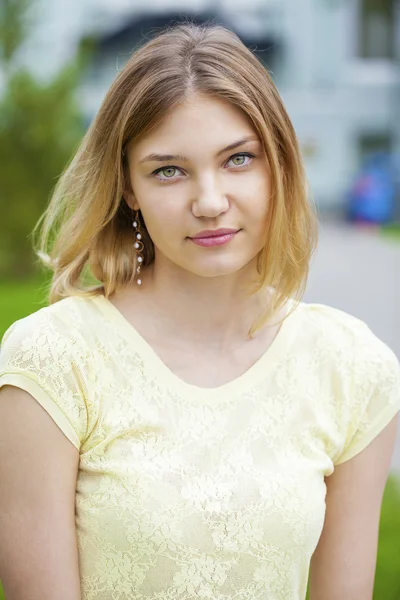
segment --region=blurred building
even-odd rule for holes
[[[227,25],[237,32],[246,44],[254,49],[271,71],[285,102],[300,139],[314,196],[321,207],[334,208],[343,202],[344,194],[367,152],[378,150],[400,150],[400,0],[246,0],[150,0],[146,5],[135,0],[68,0],[57,0],[67,10],[61,27],[70,21],[69,37],[71,48],[82,36],[93,35],[98,39],[98,49],[79,94],[87,123],[91,121],[117,72],[150,29],[161,27],[179,14],[195,16],[198,21],[212,19]],[[75,3],[80,7],[77,13],[74,8]]]

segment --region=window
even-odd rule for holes
[[[394,59],[396,54],[395,45],[395,6],[396,0],[360,0],[360,5],[359,52],[360,58],[371,59]]]
[[[392,133],[388,131],[383,131],[379,132],[364,132],[359,135],[358,142],[358,149],[360,166],[374,155],[382,153],[388,155],[390,155],[393,149],[394,142]]]

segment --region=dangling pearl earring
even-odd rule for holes
[[[143,257],[142,253],[144,249],[140,227],[139,212],[140,211],[136,211],[135,217],[133,222],[133,226],[135,230],[135,236],[136,238],[134,246],[137,252],[136,265],[137,285],[141,286],[142,282],[140,278],[141,267],[143,262]]]

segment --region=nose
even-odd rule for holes
[[[205,183],[201,184],[196,192],[196,196],[192,203],[192,212],[195,217],[202,218],[214,218],[225,212],[229,209],[229,201],[227,196],[221,188],[217,180],[213,178]]]

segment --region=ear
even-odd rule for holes
[[[140,209],[139,205],[134,194],[132,190],[124,190],[123,195],[123,197],[127,205],[134,211],[136,211]]]
[[[124,189],[123,193],[123,197],[126,203],[132,210],[136,211],[140,208],[135,195],[132,189],[129,176],[128,176],[125,181]]]

